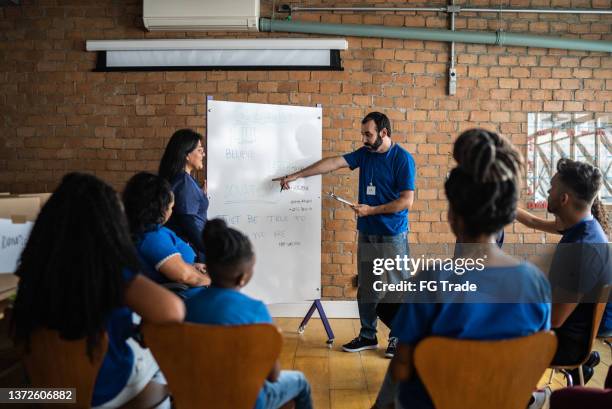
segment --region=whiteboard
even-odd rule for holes
[[[320,298],[321,276],[321,175],[292,182],[290,191],[280,191],[280,184],[270,179],[297,171],[321,159],[322,143],[322,108],[231,102],[209,100],[207,106],[207,180],[210,199],[209,218],[221,217],[229,224],[249,236],[256,254],[255,275],[243,292],[267,303],[282,303],[299,302]]]

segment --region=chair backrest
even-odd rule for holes
[[[252,409],[260,389],[280,354],[282,343],[282,338],[277,328],[270,324],[263,324],[232,326],[217,326],[189,323],[158,324],[144,323],[143,330],[145,343],[151,350],[168,382],[169,388],[177,407],[184,409],[198,408],[231,409]]]
[[[415,367],[433,402],[436,409],[454,409],[458,408],[483,409],[487,408],[506,409],[526,409],[530,396],[540,378],[550,363],[556,350],[557,340],[553,332],[540,332],[529,336],[505,340],[485,341],[462,340],[436,337],[426,338],[417,345],[414,356]]]
[[[604,286],[601,290],[600,296],[598,300],[599,302],[595,306],[591,331],[591,344],[596,337],[609,299],[612,287],[612,283]]]
[[[597,337],[598,330],[607,304],[604,302],[601,302],[593,304],[593,313],[590,331],[590,337],[588,347],[584,352],[580,361],[576,363],[576,366],[581,365],[587,361],[593,348],[594,341]],[[608,299],[612,285],[605,285],[601,290],[598,300],[603,301]]]
[[[24,358],[26,369],[33,387],[50,388],[76,388],[76,404],[67,404],[66,407],[75,408],[90,408],[95,382],[108,346],[108,339],[106,333],[101,337],[101,341],[93,354],[93,361],[87,354],[86,338],[72,341],[62,339],[57,331],[42,329],[32,333],[29,349]]]

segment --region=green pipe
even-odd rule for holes
[[[612,41],[585,40],[579,39],[508,33],[502,31],[492,32],[457,31],[434,29],[429,29],[402,27],[392,27],[372,25],[340,24],[333,24],[317,23],[260,18],[260,30],[264,32],[285,32],[319,34],[365,37],[375,37],[430,41],[453,42],[488,44],[503,46],[519,46],[603,52],[612,52]]]

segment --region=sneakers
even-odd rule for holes
[[[394,357],[396,350],[397,346],[398,338],[394,337],[390,337],[389,340],[388,346],[385,352],[385,357],[390,359]]]
[[[552,391],[548,385],[542,390],[538,390],[532,393],[532,397],[528,406],[528,409],[548,409],[550,406],[550,399]]]
[[[358,336],[350,342],[342,346],[343,351],[348,352],[357,352],[365,350],[373,349],[377,349],[378,345],[377,338],[369,339]]]

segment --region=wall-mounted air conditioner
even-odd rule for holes
[[[143,19],[145,27],[149,30],[182,31],[196,30],[201,31],[258,31],[260,5],[258,0],[232,0],[228,1],[210,0],[143,0]]]

